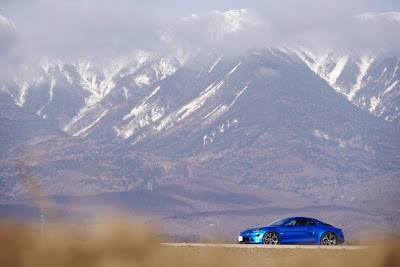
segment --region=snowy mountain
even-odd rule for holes
[[[24,77],[14,77],[3,85],[3,90],[13,97],[17,105],[37,114],[44,119],[55,121],[59,127],[66,132],[73,135],[83,133],[84,129],[74,130],[77,123],[89,113],[91,117],[100,116],[96,111],[96,106],[108,95],[113,91],[120,90],[126,100],[136,90],[144,86],[164,78],[174,72],[182,64],[179,59],[157,58],[147,52],[139,51],[132,55],[132,59],[123,59],[109,60],[100,66],[96,66],[92,59],[74,59],[70,60],[50,59],[42,59],[37,62],[28,62],[29,66],[34,70],[29,79]]]
[[[150,183],[155,186],[182,179],[214,178],[228,181],[248,188],[252,186],[285,192],[291,192],[313,200],[398,198],[399,152],[399,128],[400,58],[391,54],[373,53],[354,53],[332,50],[312,50],[299,46],[281,45],[247,49],[245,53],[225,53],[218,49],[209,49],[208,44],[199,46],[185,42],[179,42],[180,29],[188,24],[198,25],[207,22],[205,29],[195,33],[208,36],[209,42],[224,42],[233,36],[238,36],[251,27],[259,27],[261,23],[245,10],[224,12],[212,12],[204,16],[194,15],[183,19],[168,29],[160,29],[160,42],[147,50],[135,50],[130,57],[117,58],[100,61],[94,58],[46,58],[25,60],[28,71],[4,79],[0,86],[10,103],[15,102],[14,108],[4,108],[3,125],[10,125],[9,134],[2,142],[7,143],[10,136],[21,131],[10,118],[23,110],[53,128],[35,121],[26,135],[15,135],[12,146],[7,146],[0,160],[3,175],[1,198],[19,198],[27,196],[11,163],[23,157],[17,148],[27,145],[38,152],[35,169],[52,194],[84,195],[144,188]],[[34,129],[52,128],[39,139]],[[56,127],[63,132],[53,131]]]
[[[399,71],[400,63],[400,57],[387,55],[375,55],[367,53],[361,54],[338,53],[334,51],[310,51],[305,49],[298,51],[291,51],[305,62],[309,68],[325,80],[338,92],[344,95],[350,101],[361,108],[367,110],[373,115],[384,118],[385,120],[398,122],[400,113],[399,108],[399,87],[400,75]]]

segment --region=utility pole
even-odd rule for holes
[[[44,234],[45,220],[46,222],[45,217],[43,213],[42,211],[41,216],[41,230],[42,234]]]
[[[152,191],[153,187],[153,182],[150,180],[147,185],[147,189],[150,191]]]

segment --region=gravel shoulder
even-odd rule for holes
[[[180,263],[188,264],[188,266],[287,266],[341,266],[345,267],[361,266],[366,267],[371,266],[400,266],[395,264],[400,263],[400,258],[395,251],[399,248],[398,243],[394,246],[358,247],[360,249],[348,248],[344,246],[336,246],[335,249],[328,249],[318,246],[291,246],[291,248],[283,247],[277,248],[278,246],[270,248],[255,246],[251,247],[241,246],[228,246],[205,244],[163,245],[161,250],[167,254],[169,259],[179,259]],[[392,261],[395,265],[386,265]]]

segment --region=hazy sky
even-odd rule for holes
[[[42,3],[47,2],[62,2],[77,5],[95,4],[106,5],[122,5],[151,10],[158,12],[165,12],[179,16],[205,12],[212,10],[227,11],[225,10],[245,8],[252,10],[256,10],[265,4],[272,6],[283,2],[292,3],[299,3],[305,7],[313,1],[305,0],[288,1],[284,0],[277,1],[259,0],[178,0],[99,0],[95,1],[91,0],[54,0],[50,1],[36,0],[0,0],[0,14],[13,16],[20,12],[29,12],[29,9]],[[345,2],[339,1],[349,7],[356,3],[362,9],[364,8],[369,11],[379,12],[400,11],[400,2],[397,0],[349,0]],[[326,0],[315,1],[323,3],[332,1]]]
[[[400,0],[262,0],[202,0],[196,1],[174,0],[43,0],[0,0],[0,60],[4,62],[16,62],[23,57],[61,56],[117,56],[130,51],[135,48],[144,48],[160,40],[160,35],[166,28],[170,28],[172,38],[189,46],[203,46],[207,48],[229,49],[260,45],[265,46],[281,42],[294,42],[321,47],[327,46],[359,49],[400,48],[400,17],[375,16],[371,19],[361,21],[357,15],[361,13],[400,12]],[[226,11],[241,8],[249,9],[249,20],[257,23],[246,25],[236,34],[220,36],[215,23],[208,14],[210,10]],[[193,22],[179,24],[177,18],[190,15],[194,13],[204,16]]]

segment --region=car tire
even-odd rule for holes
[[[334,233],[330,232],[327,232],[322,235],[320,243],[322,244],[320,245],[337,245],[338,241],[337,237]]]
[[[280,239],[278,234],[277,233],[273,231],[268,231],[270,232],[265,233],[263,237],[263,244],[266,244],[275,245],[280,243]]]

